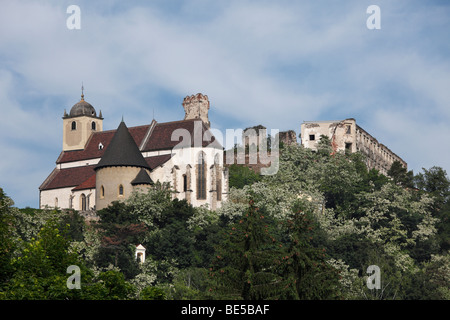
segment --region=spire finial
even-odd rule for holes
[[[85,101],[84,100],[84,90],[83,81],[82,83],[81,92],[82,92],[81,96],[81,100]]]

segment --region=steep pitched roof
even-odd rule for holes
[[[71,190],[73,191],[90,189],[95,189],[96,187],[96,174],[94,173],[86,180],[76,187]]]
[[[182,139],[172,141],[172,135],[177,129],[186,130],[191,140],[191,146],[194,146],[196,134],[195,129],[199,128],[198,132],[201,134],[202,143],[202,147],[212,146],[218,148],[222,148],[222,146],[214,137],[209,141],[203,141],[203,136],[208,129],[204,123],[197,119],[184,120],[162,123],[157,123],[153,128],[151,124],[127,128],[137,146],[144,145],[141,151],[152,151],[172,149],[180,143]],[[108,130],[110,131],[94,132],[89,138],[84,149],[79,150],[63,151],[59,156],[56,162],[57,164],[99,158],[103,156],[106,150],[117,130]],[[99,148],[100,143],[104,148]]]
[[[95,176],[94,166],[81,166],[77,167],[62,169],[54,169],[53,171],[40,187],[39,190],[45,190],[61,188],[72,187],[76,187],[85,181],[93,175]]]
[[[154,183],[152,179],[150,177],[145,169],[141,168],[141,169],[134,180],[132,182],[131,180],[131,185],[142,185],[140,184],[149,185],[153,185]]]
[[[85,160],[90,159],[101,158],[106,150],[117,130],[107,130],[109,131],[95,132],[93,133],[88,140],[85,148],[81,150],[63,151],[57,159],[56,163],[64,163],[68,162]],[[132,127],[128,128],[130,134],[132,135],[133,139],[137,145],[141,144],[150,127],[149,125],[145,125],[141,126]],[[104,148],[99,148],[100,143]]]
[[[172,158],[172,154],[165,154],[167,155],[162,155],[149,157],[145,158],[146,161],[152,171],[159,166],[165,163]]]
[[[200,119],[191,119],[189,120],[184,120],[162,123],[157,123],[154,128],[152,133],[149,138],[142,151],[151,151],[168,149],[172,149],[181,143],[185,144],[189,142],[191,143],[186,145],[193,146],[197,143],[196,139],[199,139],[202,147],[213,146],[217,148],[222,148],[222,146],[211,133],[211,142],[203,138],[205,134],[209,129]],[[172,141],[172,136],[175,131],[181,129],[183,133],[189,134],[190,141],[185,141],[183,136],[177,140],[175,136]]]
[[[124,122],[122,121],[116,131],[97,166],[96,164],[95,170],[105,167],[114,166],[129,166],[140,167],[150,169],[142,154]]]

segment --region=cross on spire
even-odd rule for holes
[[[85,101],[84,100],[84,90],[83,81],[82,83],[81,92],[82,92],[81,96],[81,100]]]

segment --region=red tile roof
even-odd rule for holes
[[[94,169],[95,165],[90,166],[84,166],[61,169],[54,169],[53,171],[39,188],[41,190],[47,190],[60,188],[73,187],[72,191],[90,189],[95,188],[96,177]],[[152,170],[165,163],[171,158],[170,154],[166,155],[162,155],[144,158]]]
[[[207,147],[214,139],[214,138],[210,141],[203,141],[203,135],[208,129],[205,124],[201,121],[197,119],[192,119],[190,120],[184,120],[162,123],[157,123],[145,146],[144,145],[143,151],[152,151],[157,150],[172,149],[176,146],[181,142],[185,143],[189,141],[184,141],[184,138],[180,138],[174,139],[176,141],[172,141],[172,134],[178,129],[184,129],[186,133],[189,133],[191,142],[191,146],[194,146],[195,134],[195,123],[201,124],[201,134],[200,138],[202,142],[202,147]],[[219,144],[215,145],[220,148],[223,147]]]
[[[185,129],[190,134],[192,147],[194,144],[194,134],[195,122],[200,120],[191,119],[193,120],[183,120],[156,124],[142,151],[151,151],[172,149],[180,143],[183,139],[172,141],[172,133],[177,129]],[[56,162],[57,164],[75,161],[81,161],[90,159],[101,158],[115,133],[117,130],[108,130],[110,131],[97,132],[93,133],[86,144],[85,149],[80,150],[62,151]],[[142,125],[144,126],[128,127],[129,131],[138,146],[141,145],[152,125]],[[206,147],[212,143],[209,141],[203,141],[202,146]],[[202,138],[207,128],[202,122]],[[214,146],[219,148],[223,147],[217,141]],[[103,149],[99,149],[100,142],[103,146]]]
[[[76,187],[71,190],[73,191],[90,189],[95,189],[96,185],[96,174],[93,174],[86,180]]]
[[[213,136],[212,141],[203,141],[203,135],[208,129],[204,123],[197,119],[160,123],[156,123],[152,130],[152,124],[127,128],[138,147],[145,143],[141,151],[171,150],[182,141],[187,142],[181,139],[172,142],[172,134],[177,129],[184,129],[190,136],[191,146],[194,146],[194,140],[195,128],[201,128],[202,148],[211,145],[219,148],[223,147],[217,142],[210,144],[215,140]],[[95,174],[94,165],[62,169],[54,169],[53,171],[42,184],[39,189],[44,190],[69,187],[74,187],[74,190],[81,190],[95,187]],[[57,164],[101,158],[111,141],[116,131],[117,130],[110,130],[108,131],[96,132],[92,134],[86,144],[85,150],[62,151],[56,162]],[[152,170],[165,163],[171,158],[171,154],[144,158]],[[103,149],[99,149],[100,142],[103,146]],[[194,123],[202,124],[200,127]]]
[[[171,154],[166,154],[168,155],[164,155],[149,157],[145,158],[146,161],[150,167],[152,171],[159,166],[163,164],[169,160],[172,156]]]
[[[89,178],[94,174],[95,176],[94,166],[81,166],[77,167],[62,169],[54,169],[53,171],[40,187],[39,190],[46,190],[59,188],[72,187],[76,187],[78,186]]]
[[[56,162],[57,163],[63,163],[75,161],[79,161],[98,158],[101,158],[106,149],[110,142],[116,131],[117,130],[108,130],[110,131],[97,132],[93,133],[90,137],[86,144],[85,149],[80,150],[64,151],[61,153]],[[141,126],[133,127],[128,128],[130,133],[138,146],[140,145],[148,130],[150,125]],[[100,142],[103,146],[103,149],[99,149]]]

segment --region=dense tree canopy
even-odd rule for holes
[[[362,154],[333,153],[328,140],[323,137],[316,152],[298,145],[286,145],[281,149],[278,173],[261,177],[244,166],[230,166],[230,188],[227,201],[215,212],[206,207],[194,208],[185,201],[174,199],[168,187],[158,184],[144,193],[135,193],[126,202],[115,202],[98,213],[99,221],[87,221],[74,210],[16,208],[5,192],[0,188],[0,299],[233,299],[450,299],[450,260],[448,251],[450,246],[450,180],[443,168],[433,167],[415,175],[397,163],[392,164],[387,177],[373,169],[367,171]],[[381,273],[381,289],[371,289],[367,286],[368,266],[377,265]],[[77,266],[81,273],[81,289],[70,289],[67,285],[69,266]],[[136,260],[135,251],[138,243],[146,247],[146,259],[143,264]]]

